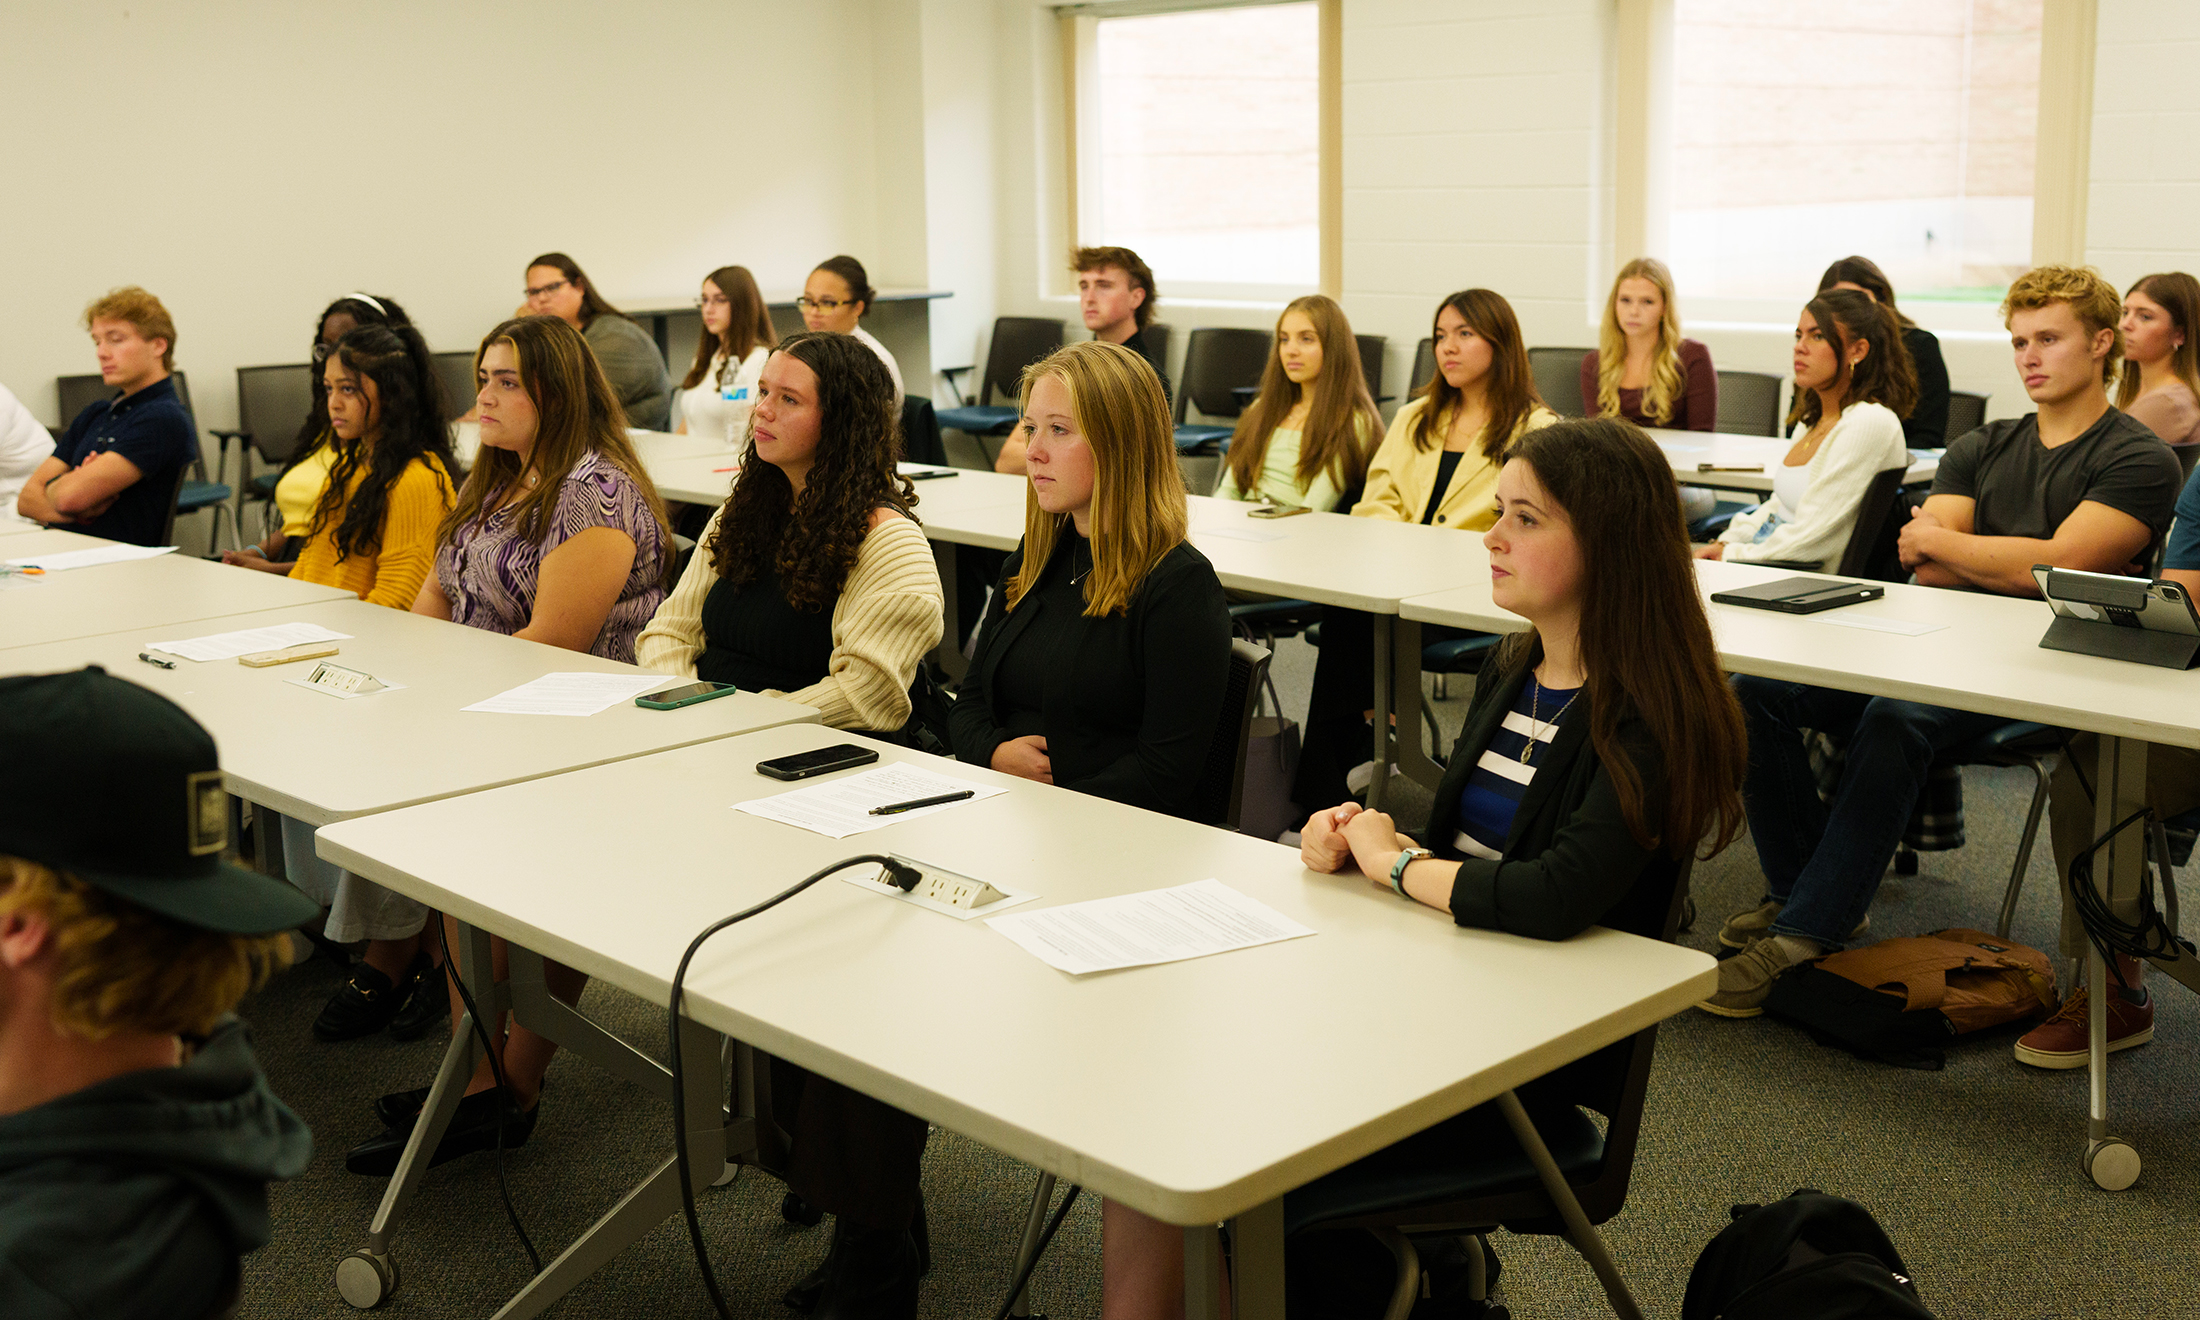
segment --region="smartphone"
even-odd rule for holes
[[[772,778],[791,781],[803,779],[875,762],[880,758],[877,751],[852,744],[838,744],[794,755],[758,762],[755,767],[757,772]]]
[[[696,682],[689,684],[642,694],[635,699],[635,704],[648,709],[665,710],[676,709],[733,693],[739,689],[732,683]]]
[[[1312,511],[1308,506],[1272,505],[1254,506],[1246,512],[1249,518],[1269,519],[1284,518],[1307,513]]]
[[[910,480],[915,481],[955,477],[959,475],[958,471],[952,468],[942,469],[935,468],[917,471],[905,474]]]

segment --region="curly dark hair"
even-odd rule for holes
[[[354,327],[368,325],[412,325],[409,316],[396,299],[353,292],[340,296],[325,308],[314,323],[314,341],[310,356],[309,382],[312,404],[294,439],[290,455],[279,470],[284,474],[313,453],[329,430],[326,388],[321,369],[335,349],[335,341],[323,339],[330,318],[340,314],[352,319]]]
[[[332,359],[362,379],[374,382],[376,398],[368,433],[374,443],[330,438],[336,454],[314,513],[309,538],[335,523],[333,539],[339,562],[352,555],[378,552],[387,509],[387,493],[415,460],[426,458],[448,500],[454,489],[450,475],[457,467],[443,415],[442,397],[426,343],[411,324],[362,325],[346,333],[337,345]],[[351,483],[364,465],[365,474],[354,491]]]
[[[781,342],[773,355],[790,354],[817,375],[821,428],[815,455],[799,500],[781,469],[754,456],[746,463],[721,513],[717,530],[707,547],[713,572],[738,587],[776,570],[785,598],[796,610],[815,612],[832,606],[855,565],[875,510],[883,505],[907,516],[917,501],[914,483],[896,472],[902,441],[891,379],[875,352],[853,336],[807,331]]]

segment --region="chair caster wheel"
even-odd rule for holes
[[[376,1308],[389,1299],[398,1287],[398,1270],[391,1255],[378,1255],[362,1248],[342,1258],[336,1266],[334,1280],[339,1295],[350,1307],[363,1310]]]
[[[783,1219],[806,1227],[817,1225],[823,1219],[823,1211],[811,1205],[792,1191],[784,1196],[780,1209]]]
[[[2086,1172],[2101,1189],[2113,1192],[2125,1191],[2136,1182],[2141,1172],[2141,1159],[2136,1149],[2122,1139],[2111,1137],[2089,1144],[2083,1161]]]

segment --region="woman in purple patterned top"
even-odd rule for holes
[[[635,638],[664,597],[671,539],[662,504],[630,444],[618,403],[585,340],[556,317],[529,317],[503,323],[485,339],[477,356],[481,448],[475,465],[439,533],[435,569],[413,606],[415,612],[631,663]]]

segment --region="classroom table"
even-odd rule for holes
[[[142,640],[164,640],[259,625],[248,622],[191,629],[189,622],[357,598],[343,589],[292,581],[288,577],[226,565],[173,552],[157,557],[49,573],[20,581],[29,584],[0,591],[0,649],[28,647],[127,629],[138,630]],[[6,538],[0,559],[93,548],[111,543],[62,530]]]
[[[19,519],[12,516],[0,517],[0,539],[40,533],[49,530],[40,524]]]
[[[1234,1218],[1238,1315],[1282,1314],[1282,1196],[1291,1189],[1680,1011],[1713,989],[1716,966],[1706,954],[1599,928],[1560,944],[1455,927],[1442,912],[1403,903],[1363,880],[1310,875],[1291,849],[876,742],[881,758],[1009,788],[1007,793],[837,841],[728,808],[790,787],[752,772],[755,761],[858,738],[821,728],[783,728],[338,824],[320,832],[320,854],[336,863],[660,1005],[692,933],[843,856],[889,851],[1029,892],[1044,906],[1217,878],[1318,932],[1313,936],[1203,959],[1078,978],[1056,972],[985,926],[899,903],[832,878],[704,946],[685,983],[694,1023],[821,1073],[1057,1176],[1186,1228],[1194,1316],[1206,1316],[1220,1257],[1213,1225]],[[678,1207],[670,1161],[498,1314],[531,1316]],[[404,1200],[444,1120],[425,1115],[354,1270],[386,1256]],[[577,1016],[548,1013],[587,1053],[631,1074],[634,1061]],[[446,1111],[472,1065],[470,1032],[445,1057]],[[1473,1015],[1396,1013],[1373,1007],[1409,1001],[1477,1004]],[[712,1077],[694,1086],[717,1116],[718,1080],[706,1042],[685,1057]],[[758,1138],[754,1114],[737,1109],[730,1126],[737,1151]],[[1137,838],[1137,864],[1085,840]],[[602,822],[601,828],[537,829],[541,819]],[[617,904],[604,901],[603,875],[624,876]],[[706,1175],[723,1144],[694,1159]]]
[[[0,673],[48,672],[93,663],[172,698],[215,733],[227,791],[257,805],[315,825],[784,724],[816,720],[813,709],[746,691],[673,711],[652,711],[626,702],[586,718],[466,712],[463,707],[554,672],[638,672],[630,665],[349,599],[292,607],[0,650]],[[402,688],[344,700],[292,684],[314,669],[311,662],[252,669],[232,660],[198,662],[172,657],[173,671],[139,661],[145,643],[290,622],[310,622],[350,635],[332,661]],[[247,570],[227,569],[238,577],[280,581]]]
[[[2145,803],[2146,750],[2150,744],[2200,748],[2200,674],[2043,648],[2038,644],[2053,616],[2037,599],[1886,583],[1884,598],[1810,616],[1710,603],[1712,593],[1796,575],[1786,570],[1700,559],[1694,563],[1723,667],[1733,673],[1757,675],[1983,713],[2098,734],[2096,837]],[[2139,1155],[2107,1128],[2104,965],[2095,951],[2087,957],[2092,1055],[2086,1171],[2106,1190],[2123,1190],[2139,1176]],[[1520,631],[1525,622],[1494,606],[1486,573],[1470,586],[1403,601],[1400,612],[1408,619],[1490,631]],[[2126,833],[2107,854],[2119,877],[2133,877],[2144,862],[2143,843]],[[1937,625],[1936,630],[1913,636],[1852,626],[1870,620]],[[2200,964],[2188,957],[2156,965],[2200,991]]]
[[[1773,474],[1793,445],[1789,439],[1698,431],[1646,428],[1645,432],[1667,456],[1677,479],[1686,485],[1762,495],[1773,490]],[[1904,486],[1929,485],[1937,474],[1938,451],[1917,451],[1902,482]],[[1704,465],[1745,469],[1737,471],[1702,471]]]

